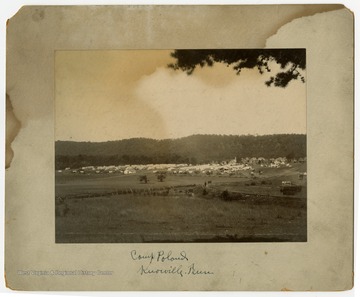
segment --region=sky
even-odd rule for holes
[[[258,135],[286,133],[306,134],[306,83],[292,80],[286,88],[268,87],[264,84],[269,76],[277,73],[278,65],[273,62],[271,66],[272,72],[261,75],[256,69],[244,70],[238,76],[232,68],[220,63],[215,63],[213,67],[196,68],[191,76],[180,70],[176,71],[166,66],[176,61],[170,56],[171,50],[115,50],[113,51],[57,51],[55,57],[55,104],[56,121],[55,128],[56,140],[89,141],[97,142],[142,137],[158,139],[177,138],[195,134]]]

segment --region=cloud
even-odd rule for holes
[[[152,107],[162,118],[170,137],[180,137],[195,134],[262,134],[285,133],[306,133],[306,93],[305,84],[296,81],[291,83],[287,88],[266,87],[264,82],[267,78],[259,74],[254,70],[244,70],[240,76],[236,76],[232,68],[227,68],[227,73],[224,69],[220,71],[205,69],[197,69],[197,74],[189,76],[182,72],[171,72],[165,68],[159,68],[156,72],[140,81],[136,93],[141,100]],[[219,76],[221,83],[211,84],[219,75],[220,72],[226,77],[230,78],[228,84]],[[207,71],[206,76],[202,75],[201,71]]]

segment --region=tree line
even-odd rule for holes
[[[56,165],[56,169],[71,168],[76,168],[85,166],[148,164],[171,163],[177,164],[186,163],[194,164],[224,161],[236,157],[239,159],[247,157],[258,157],[271,158],[282,157],[301,158],[306,156],[306,135],[298,134],[279,134],[275,135],[254,136],[250,135],[245,136],[229,135],[193,135],[185,138],[159,140],[143,138],[135,138],[116,141],[100,142],[84,142],[58,141],[55,143]]]

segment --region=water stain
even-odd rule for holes
[[[5,164],[5,168],[9,168],[14,155],[14,153],[11,147],[11,145],[19,131],[20,131],[21,126],[21,122],[17,119],[14,113],[12,104],[10,100],[10,96],[6,93],[6,147]]]
[[[338,4],[315,4],[311,5],[298,5],[297,9],[295,9],[295,4],[293,13],[289,13],[285,18],[284,16],[284,12],[282,9],[286,10],[290,7],[285,5],[284,6],[278,5],[278,12],[276,16],[275,17],[280,19],[281,16],[281,20],[278,27],[273,29],[272,32],[270,32],[269,36],[275,35],[280,28],[288,23],[289,23],[294,20],[299,18],[312,16],[318,13],[330,12],[331,11],[338,10],[344,8],[344,5]]]
[[[35,9],[35,11],[32,16],[33,21],[38,22],[44,19],[45,15],[45,14],[44,10],[40,9]]]

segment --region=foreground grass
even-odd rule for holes
[[[252,197],[239,201],[233,201],[227,202],[216,198],[179,196],[175,195],[160,196],[116,195],[118,196],[75,199],[67,199],[65,207],[64,204],[57,205],[56,230],[56,242],[197,242],[217,241],[250,242],[275,241],[306,241],[306,199],[284,197],[280,198],[272,197],[260,198]]]

